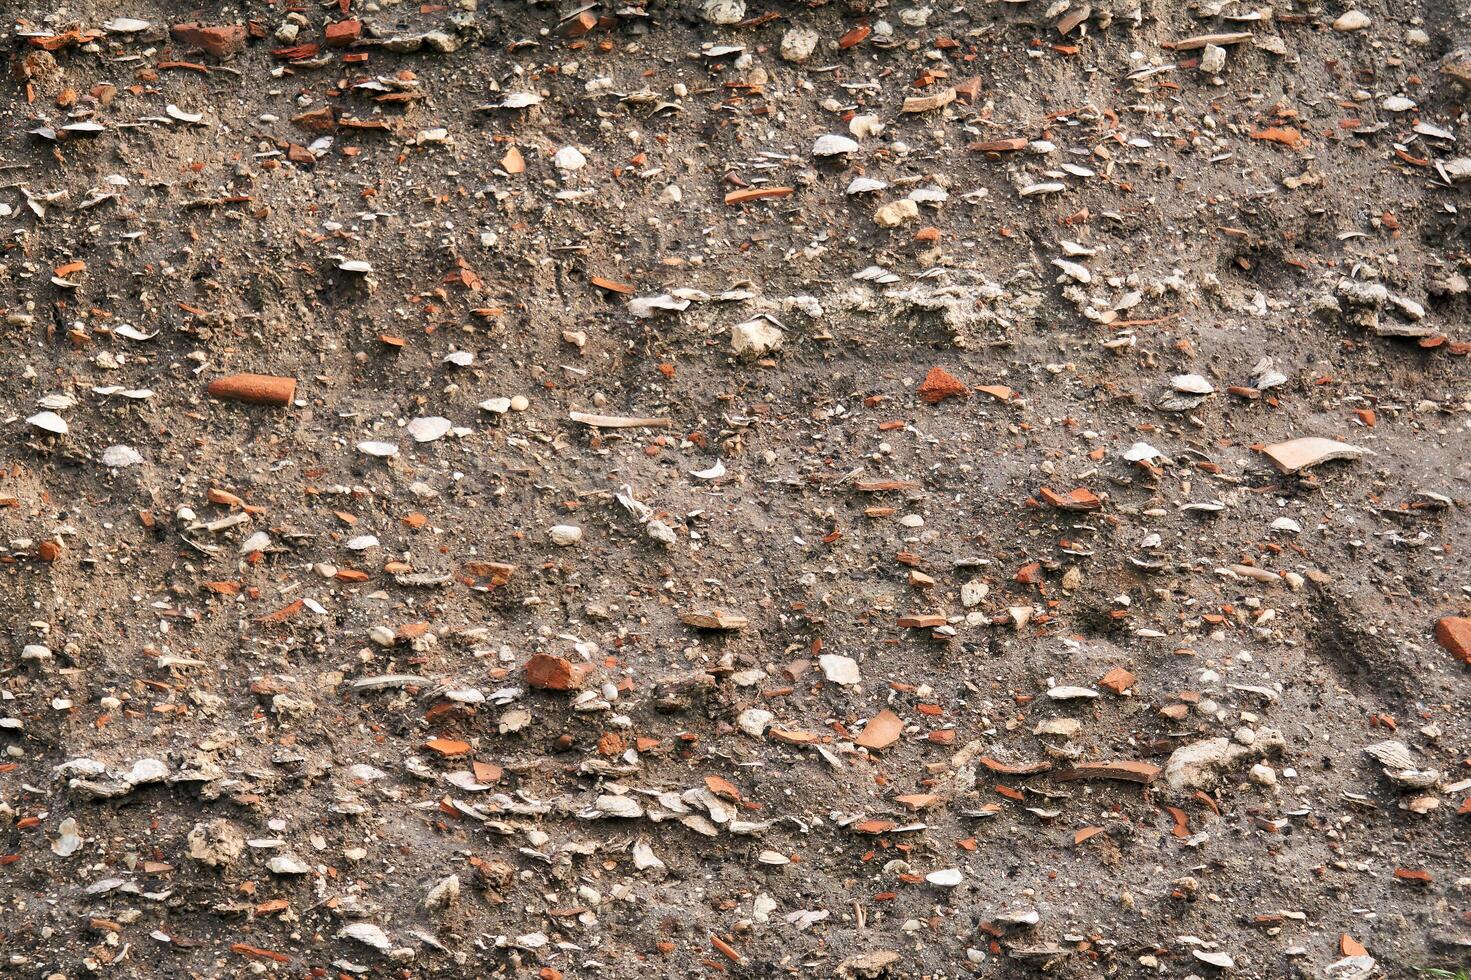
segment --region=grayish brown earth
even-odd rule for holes
[[[0,590],[3,631],[0,917],[7,976],[558,976],[1075,976],[1394,977],[1471,962],[1469,669],[1432,637],[1436,620],[1468,611],[1467,185],[1451,182],[1468,137],[1465,94],[1440,64],[1468,35],[1464,4],[1369,2],[1364,29],[1334,30],[1342,5],[1103,1],[1064,38],[1047,3],[750,3],[740,24],[710,24],[701,3],[604,4],[584,37],[550,4],[211,4],[80,2],[61,12],[11,3],[3,183]],[[296,379],[294,404],[270,408],[207,397],[206,383],[239,371]],[[1369,451],[1293,475],[1274,469],[1260,446],[1313,435]],[[217,58],[169,37],[181,21],[255,28],[242,53]],[[538,653],[592,669],[582,693],[530,689],[524,667]],[[1216,77],[1174,41],[1241,30]],[[273,56],[351,16],[363,24],[353,46]],[[45,54],[31,36],[97,29],[116,16],[148,21]],[[869,752],[853,740],[884,709],[905,726],[894,745]],[[777,349],[736,357],[731,342],[758,313]],[[1418,771],[1391,776],[1363,748],[1399,740]],[[1129,762],[1151,782],[1066,778],[1096,762]],[[973,391],[930,405],[918,386],[937,367]],[[662,428],[592,428],[569,412],[668,419]],[[681,616],[717,609],[747,617],[743,630],[699,630]],[[1050,508],[1041,488],[1091,491],[1101,510]],[[815,31],[818,49],[801,65],[778,54],[790,30]],[[1186,785],[1178,765],[1195,751],[1231,755]],[[407,423],[433,416],[456,428],[418,444]],[[962,93],[937,110],[903,113],[906,96]],[[855,138],[856,152],[815,159],[822,134]],[[727,205],[744,187],[790,187],[790,195]],[[910,198],[914,215],[885,229],[874,212]],[[56,437],[25,421],[50,407],[69,429]],[[514,92],[539,95],[535,106],[488,110]],[[1031,142],[1015,152],[967,149],[1011,137]],[[553,158],[570,145],[586,165],[560,170]],[[860,175],[887,186],[845,194]]]

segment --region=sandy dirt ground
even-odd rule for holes
[[[525,3],[101,2],[50,7],[6,4],[6,132],[0,140],[0,635],[0,972],[15,977],[1087,977],[1396,978],[1471,966],[1471,534],[1471,218],[1471,13],[1464,3],[1103,0]]]

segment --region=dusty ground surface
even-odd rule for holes
[[[1448,2],[1288,3],[778,3],[567,6],[269,3],[185,5],[80,1],[62,11],[11,3],[3,181],[5,343],[0,532],[4,649],[0,944],[11,976],[900,976],[1400,977],[1471,962],[1471,746],[1466,638],[1471,607],[1466,256],[1464,6]],[[212,398],[205,386],[243,371],[296,381],[286,406]],[[1265,447],[1309,436],[1342,441],[1334,459],[1274,465]]]

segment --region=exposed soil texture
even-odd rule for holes
[[[79,2],[54,10],[9,3],[0,210],[5,355],[0,400],[0,948],[8,977],[563,977],[1398,977],[1471,965],[1471,534],[1471,315],[1467,7],[1438,0],[1322,4],[1113,0],[555,3]]]

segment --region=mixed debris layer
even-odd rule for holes
[[[690,977],[1230,976],[1364,980],[1471,964],[1471,534],[1471,247],[1471,13],[1442,0],[993,0],[626,0],[598,3],[241,0],[203,5],[85,0],[50,11],[26,0],[7,9],[9,125],[0,155],[5,382],[0,391],[0,604],[6,648],[0,692],[0,942],[7,976]]]

